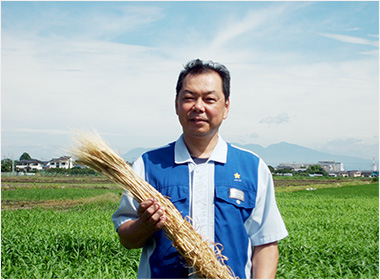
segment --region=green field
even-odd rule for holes
[[[127,250],[120,245],[110,217],[117,207],[122,193],[120,188],[103,178],[77,178],[73,177],[52,178],[35,176],[34,178],[2,178],[1,247],[1,278],[6,279],[44,278],[99,279],[135,278],[139,260],[140,250]],[[368,278],[379,279],[379,184],[366,181],[347,182],[325,181],[292,182],[286,181],[275,183],[283,186],[276,189],[276,198],[289,233],[287,238],[279,242],[280,256],[277,278],[325,278]],[[311,186],[316,186],[316,190],[306,191]]]

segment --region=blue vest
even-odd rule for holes
[[[226,262],[239,278],[248,278],[245,274],[245,267],[248,260],[248,253],[249,240],[244,223],[250,215],[255,206],[257,190],[257,177],[259,158],[253,154],[239,149],[228,144],[227,161],[224,165],[215,161],[215,242],[222,244],[224,248],[222,254],[228,258]],[[142,157],[145,165],[146,179],[149,183],[165,196],[169,197],[183,217],[189,216],[189,171],[187,163],[183,164],[175,164],[174,150],[175,142],[165,147],[145,153]],[[153,235],[157,246],[149,259],[151,270],[151,278],[188,278],[189,273],[185,261],[164,235],[164,231],[160,230]]]

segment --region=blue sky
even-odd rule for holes
[[[2,158],[12,156],[17,159],[26,148],[33,158],[48,159],[62,154],[57,149],[70,145],[70,129],[86,130],[94,127],[121,154],[137,147],[158,147],[177,139],[182,131],[174,111],[175,84],[182,65],[194,58],[217,61],[226,65],[231,73],[231,111],[221,128],[221,134],[227,141],[245,144],[252,143],[266,146],[283,141],[331,153],[378,159],[379,147],[379,5],[377,1],[297,2],[246,1],[242,2],[205,1],[189,2],[130,1],[124,2],[49,2],[23,2],[1,1],[1,128]]]

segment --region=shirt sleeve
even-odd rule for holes
[[[264,162],[260,159],[258,174],[258,181],[256,203],[255,209],[253,210],[251,215],[244,224],[253,246],[257,246],[262,245],[280,240],[286,237],[288,233],[278,208],[276,203],[274,185],[272,176],[268,168]]]
[[[114,224],[116,231],[117,231],[120,226],[126,222],[133,219],[137,219],[138,217],[137,212],[139,205],[139,203],[134,199],[125,191],[124,192],[122,197],[118,208],[112,216],[112,220]],[[140,177],[144,178],[144,172],[145,174],[144,167],[144,163],[141,157],[139,157],[132,166],[134,170]]]

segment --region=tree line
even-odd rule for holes
[[[99,175],[99,173],[91,169],[86,167],[87,168],[79,167],[78,166],[70,169],[58,168],[54,168],[43,170],[42,171],[36,170],[28,171],[28,172],[45,174],[70,175]],[[16,166],[12,166],[17,164],[17,161],[14,162],[10,159],[9,158],[1,160],[1,172],[12,172]],[[18,161],[25,160],[33,160],[33,158],[26,152],[25,152],[20,156]]]
[[[308,176],[311,174],[318,174],[324,176],[329,176],[329,173],[325,170],[324,170],[322,166],[318,165],[309,165],[307,169],[304,171],[296,171],[289,169],[276,169],[271,166],[268,167],[273,175],[277,175],[281,174],[290,173],[294,176],[295,175],[304,176]]]
[[[293,175],[308,176],[311,174],[319,174],[323,176],[328,176],[329,174],[319,165],[311,165],[304,171],[296,171],[289,169],[276,169],[270,165],[269,168],[273,175],[277,175],[281,174],[290,173]],[[48,169],[41,172],[50,174],[85,175],[95,175],[99,173],[89,168],[73,167],[75,168],[67,169],[58,168]],[[13,164],[11,159],[3,159],[1,162],[1,172],[12,172],[12,164]],[[32,158],[26,151],[20,156],[19,160],[32,160]]]

